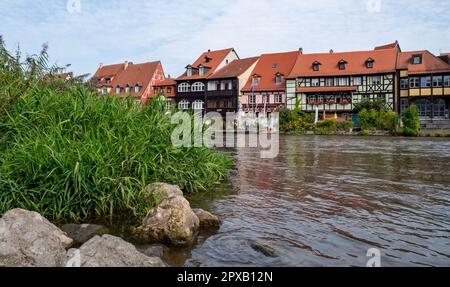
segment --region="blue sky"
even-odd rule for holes
[[[450,2],[439,0],[422,0],[418,1],[402,0],[256,0],[135,0],[131,1],[115,0],[0,0],[0,33],[11,50],[19,44],[24,54],[38,52],[42,43],[49,42],[51,61],[61,65],[72,64],[71,70],[79,74],[94,73],[100,62],[107,64],[130,60],[134,62],[161,60],[167,75],[179,76],[186,65],[193,62],[204,50],[234,47],[241,58],[272,52],[296,50],[302,46],[306,53],[317,52],[371,49],[375,46],[399,40],[403,50],[427,49],[434,53],[450,52]],[[80,1],[80,10],[67,8],[67,1]]]

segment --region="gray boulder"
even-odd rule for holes
[[[19,209],[7,211],[0,220],[0,266],[5,267],[56,267],[63,266],[65,258],[66,251],[72,244],[72,239],[42,216],[37,213]]]
[[[141,252],[150,257],[156,257],[163,258],[164,256],[164,247],[159,245],[154,245],[156,246],[152,246],[145,248],[141,248]]]
[[[150,184],[145,189],[145,193],[154,198],[160,199],[160,203],[150,210],[140,226],[133,231],[134,239],[147,243],[158,242],[163,242],[175,245],[186,245],[192,242],[199,228],[199,219],[192,210],[188,201],[184,198],[183,193],[179,187],[162,183]]]
[[[75,245],[80,245],[86,242],[95,236],[100,236],[109,233],[109,229],[101,225],[89,224],[80,224],[82,225],[74,224],[66,224],[61,227],[62,231],[66,232],[69,237],[73,239]]]
[[[84,244],[78,249],[70,249],[67,253],[65,265],[69,267],[166,267],[165,263],[159,257],[149,257],[139,251],[131,244],[125,241],[120,238],[109,235],[104,235],[101,237],[97,235]]]
[[[199,223],[200,227],[211,228],[216,228],[220,227],[220,221],[218,217],[209,212],[202,209],[193,209],[194,213],[196,214],[199,219]]]

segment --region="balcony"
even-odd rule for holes
[[[222,97],[237,97],[237,92],[234,90],[218,90],[214,91],[208,91],[205,93],[207,98]]]

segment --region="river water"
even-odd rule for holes
[[[197,194],[189,198],[193,206],[205,208],[220,216],[223,221],[220,230],[201,234],[193,248],[167,251],[167,260],[171,265],[198,266],[366,266],[368,249],[377,248],[381,253],[381,266],[450,266],[450,141],[446,139],[421,139],[398,138],[312,136],[296,137],[280,137],[280,155],[275,159],[260,159],[259,150],[249,148],[228,151],[236,160],[236,169],[228,182],[205,194]],[[269,248],[269,253],[260,251]]]

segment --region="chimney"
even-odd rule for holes
[[[334,50],[332,49],[330,49],[329,53],[332,54],[334,53]]]
[[[208,52],[211,52],[211,49],[208,49]]]
[[[171,77],[171,75],[169,73],[168,76],[169,80]]]
[[[99,64],[99,69],[102,69],[104,66],[104,64],[102,63]]]
[[[303,54],[303,48],[299,48],[300,55],[301,54]]]
[[[127,69],[129,65],[129,61],[125,61],[124,64],[124,70],[126,70]]]

